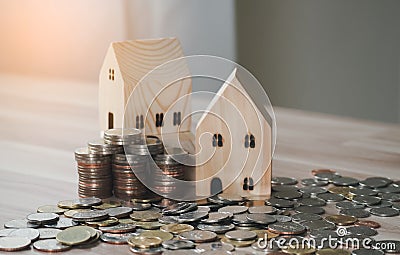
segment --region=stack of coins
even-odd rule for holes
[[[124,149],[122,145],[116,145],[105,143],[105,141],[101,139],[100,140],[96,140],[88,142],[88,148],[90,153],[97,154],[109,155],[113,154],[122,153],[124,152]]]
[[[164,152],[164,147],[162,142],[158,137],[154,136],[146,136],[145,140],[146,141],[140,144],[133,144],[125,145],[124,147],[126,154],[137,155],[141,155],[145,156],[149,155],[154,156],[165,153]]]
[[[143,140],[142,132],[138,129],[132,128],[130,128],[126,129],[110,129],[104,132],[104,139],[105,143],[115,145],[121,145],[138,144],[142,144],[144,139]]]
[[[138,199],[143,198],[149,195],[149,190],[142,183],[137,177],[136,174],[139,174],[144,177],[147,173],[147,161],[145,157],[139,155],[135,155],[115,154],[113,158],[112,168],[114,189],[114,196],[121,199],[125,199],[134,198]]]
[[[185,157],[189,156],[181,150],[175,149],[168,149],[168,154],[161,154],[154,157],[155,163],[156,165],[153,164],[150,168],[153,180],[153,187],[157,193],[167,197],[172,194],[180,193],[179,186],[177,180],[184,180],[185,174],[185,166],[179,162],[185,162]]]
[[[79,181],[78,186],[78,193],[80,197],[93,197],[106,198],[112,196],[112,183],[111,160],[111,154],[95,154],[90,152],[88,148],[80,148],[75,151],[75,158],[77,162],[78,168]]]

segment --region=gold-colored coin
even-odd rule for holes
[[[326,216],[325,219],[326,220],[339,226],[345,226],[354,224],[358,219],[357,218],[353,216],[343,215],[328,215],[330,216]]]
[[[335,194],[339,194],[345,196],[345,197],[349,195],[351,190],[353,189],[349,187],[332,187],[328,189],[328,191]]]
[[[255,242],[255,240],[243,241],[238,241],[229,239],[224,236],[225,237],[222,237],[220,241],[222,242],[220,243],[226,244],[230,244],[236,247],[247,247],[251,245]]]
[[[110,217],[109,219],[101,221],[86,222],[86,225],[97,228],[98,227],[112,226],[118,224],[119,222],[119,220],[118,219],[114,217]]]
[[[81,228],[72,227],[64,230],[57,234],[56,239],[59,242],[63,244],[70,245],[76,245],[81,244],[87,241],[91,238],[91,234],[88,230]]]
[[[315,248],[311,247],[287,247],[281,250],[286,253],[299,255],[314,254],[316,250]]]
[[[152,248],[158,247],[162,244],[163,240],[161,238],[154,236],[136,236],[129,238],[127,241],[129,245],[135,248],[147,249]]]
[[[327,249],[322,249],[316,252],[316,255],[350,255],[351,253],[349,251],[341,249],[335,249],[325,248]]]
[[[163,198],[159,197],[152,197],[154,198],[149,198],[137,199],[135,198],[131,199],[131,202],[136,203],[152,203],[160,201]]]
[[[104,210],[106,209],[119,207],[121,206],[121,202],[117,201],[109,200],[111,201],[105,202],[103,204],[95,206],[91,206],[95,209]]]
[[[166,225],[165,225],[161,227],[160,228],[161,231],[169,232],[175,234],[179,234],[185,232],[190,231],[194,229],[194,227],[188,224],[181,224],[174,223]]]
[[[46,205],[38,207],[37,212],[40,213],[51,213],[62,214],[66,211],[68,211],[68,209],[62,208],[56,205]]]
[[[159,230],[145,230],[147,231],[143,231],[139,236],[152,237],[157,237],[161,239],[163,241],[171,240],[173,237],[173,235],[171,233]]]
[[[98,232],[92,227],[86,226],[81,225],[83,226],[78,226],[70,227],[70,229],[79,230],[84,230],[89,232],[90,233],[90,237],[92,238],[96,237]]]
[[[154,230],[158,229],[163,226],[165,225],[157,221],[143,222],[137,221],[133,221],[133,225],[134,224],[139,228],[149,230]]]
[[[122,224],[135,224],[138,222],[131,219],[127,218],[128,219],[119,219],[119,223]]]
[[[157,221],[161,216],[162,215],[158,212],[150,211],[134,211],[130,216],[133,220],[140,221]]]
[[[275,238],[279,236],[279,234],[273,233],[267,230],[261,229],[257,229],[255,230],[251,230],[251,231],[256,233],[257,234],[257,238],[261,238],[265,239],[266,236],[268,240],[272,238]]]
[[[64,212],[64,216],[69,217],[67,218],[72,218],[74,214],[82,212],[92,211],[89,209],[71,209],[73,210],[69,210]]]

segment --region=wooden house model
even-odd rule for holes
[[[245,80],[241,80],[241,72],[235,69],[213,98],[197,123],[194,133],[190,133],[191,123],[191,99],[192,85],[188,68],[181,60],[174,64],[173,60],[184,57],[179,41],[173,37],[162,39],[129,41],[112,43],[107,53],[100,73],[99,106],[100,125],[102,131],[112,128],[133,127],[143,130],[147,134],[162,136],[165,147],[175,147],[180,144],[189,153],[195,155],[196,167],[191,168],[190,180],[196,182],[196,195],[203,197],[213,195],[221,192],[249,197],[258,196],[269,196],[271,188],[272,130],[271,118],[263,105],[249,90]],[[143,79],[150,71],[167,62],[173,63],[165,70],[161,70],[150,79]],[[174,137],[169,140],[164,137]],[[182,140],[177,142],[177,137]]]

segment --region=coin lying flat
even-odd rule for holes
[[[46,205],[38,207],[37,212],[40,213],[51,213],[62,214],[66,211],[69,209],[67,209],[61,208],[56,205]]]
[[[328,181],[324,180],[320,180],[313,178],[306,178],[301,180],[301,184],[305,186],[326,186],[330,183]]]
[[[373,236],[378,234],[378,233],[375,229],[365,226],[352,226],[348,228],[347,229],[347,233],[354,235],[360,235]]]
[[[16,251],[23,250],[29,247],[31,243],[31,240],[25,237],[0,237],[0,251]]]
[[[159,220],[157,219],[161,217],[161,214],[157,212],[150,211],[146,210],[148,211],[134,211],[130,216],[133,220],[140,221],[154,221]]]
[[[240,214],[244,213],[249,209],[245,206],[241,206],[237,205],[238,206],[226,206],[219,209],[218,208],[218,212],[225,212],[230,213],[234,215],[236,214]]]
[[[357,220],[357,218],[353,216],[343,215],[328,215],[330,216],[326,216],[325,219],[326,220],[329,222],[333,223],[339,226],[345,226],[354,224]]]
[[[73,220],[78,222],[93,221],[99,221],[107,219],[109,216],[106,210],[92,210],[90,211],[80,212],[76,213],[72,216]]]
[[[217,234],[213,233],[215,232],[198,230],[192,230],[194,231],[190,231],[182,233],[179,236],[183,239],[192,241],[196,243],[201,243],[213,241],[217,238]]]
[[[253,240],[256,239],[257,235],[257,234],[251,231],[243,230],[234,230],[226,233],[225,232],[225,237],[232,240],[241,241]]]
[[[290,247],[290,246],[288,247],[283,249],[282,251],[286,253],[293,254],[314,254],[316,251],[316,249],[312,247]]]
[[[323,214],[325,213],[325,209],[321,207],[313,206],[301,205],[303,206],[299,206],[294,209],[297,213],[301,213],[318,214]]]
[[[251,213],[259,213],[272,214],[276,213],[277,209],[271,206],[267,206],[263,205],[264,206],[257,206],[249,207],[248,212]]]
[[[350,255],[351,253],[349,251],[341,249],[334,249],[326,248],[324,249],[318,250],[316,253],[316,255]]]
[[[101,242],[102,241],[110,244],[114,244],[118,245],[123,244],[127,244],[129,238],[133,237],[133,234],[131,233],[116,234],[112,233],[104,233],[100,235]]]
[[[353,186],[358,185],[359,181],[358,179],[350,177],[339,177],[341,178],[336,178],[332,180],[332,183],[338,186]]]
[[[199,230],[210,231],[211,231],[217,234],[223,234],[236,228],[234,224],[198,224],[197,227]]]
[[[165,249],[174,250],[186,249],[190,249],[195,247],[195,245],[192,241],[186,240],[167,240],[162,243],[162,245]]]
[[[376,228],[380,228],[381,226],[378,222],[367,220],[359,220],[354,224],[357,226],[365,226],[376,229]]]
[[[18,229],[23,228],[38,228],[40,226],[39,224],[29,223],[27,219],[24,219],[20,220],[12,220],[5,223],[4,226],[6,228]]]
[[[371,205],[378,204],[381,200],[381,199],[376,197],[370,196],[355,196],[354,198],[353,196],[353,201],[357,203],[367,205]]]
[[[365,210],[366,209],[344,209],[339,211],[340,214],[349,216],[353,216],[357,218],[366,218],[370,216],[370,212]]]
[[[273,177],[271,181],[272,184],[277,185],[295,185],[299,182],[294,178],[286,177]]]
[[[31,240],[31,241],[35,241],[35,240],[39,239],[39,235],[40,235],[39,231],[36,229],[28,228],[24,228],[26,229],[17,229],[9,234],[8,236],[21,237],[25,237]]]
[[[71,246],[63,244],[54,239],[49,239],[45,240],[41,240],[37,241],[34,243],[33,244],[34,249],[45,252],[57,252],[66,251],[72,248],[71,247]]]
[[[201,252],[212,251],[226,251],[230,252],[234,250],[235,248],[233,245],[229,244],[224,244],[220,242],[213,242],[209,243],[204,243],[198,244],[195,249]]]
[[[365,208],[365,205],[361,204],[353,203],[355,202],[346,201],[342,201],[337,203],[336,202],[336,207],[340,209],[361,209]]]
[[[175,223],[171,224],[165,225],[160,228],[160,230],[167,232],[169,232],[173,234],[179,234],[185,232],[194,230],[194,227],[188,224],[173,224]]]
[[[392,183],[393,181],[387,178],[383,177],[369,177],[362,181],[360,181],[360,185],[365,186],[371,188],[378,188],[385,187]]]
[[[200,220],[205,218],[208,217],[208,212],[200,211],[194,211],[190,212],[184,213],[178,216],[177,220],[182,223],[186,223],[200,221]]]
[[[72,201],[80,207],[89,207],[99,205],[103,202],[102,201],[100,198],[92,197],[90,197],[86,198],[80,198]]]
[[[370,211],[370,213],[377,216],[386,217],[390,217],[397,216],[399,215],[399,211],[393,208],[389,208],[386,207],[382,208],[372,208]]]
[[[115,208],[110,208],[103,210],[107,212],[110,217],[121,218],[123,218],[129,216],[133,210],[129,207],[113,207]]]
[[[50,228],[41,228],[37,229],[39,232],[39,239],[51,239],[56,238],[56,235],[61,231],[60,229]]]
[[[233,215],[232,213],[224,212],[212,212],[208,214],[208,218],[204,219],[201,220],[202,223],[211,224],[218,223],[224,221],[225,221],[233,217]]]
[[[351,254],[354,255],[384,255],[385,253],[383,251],[374,249],[355,249],[357,250],[353,250]]]
[[[327,221],[325,220],[312,220],[310,221],[302,222],[301,224],[308,229],[312,231],[313,230],[320,229],[320,230],[324,229],[327,230],[331,230],[336,228],[335,224]]]
[[[293,221],[300,222],[308,221],[313,220],[319,220],[323,218],[318,214],[310,213],[299,213],[292,215],[292,217]]]
[[[105,233],[122,233],[135,232],[136,230],[136,225],[130,224],[119,224],[110,226],[99,227],[99,230]]]
[[[59,219],[59,216],[57,214],[53,213],[32,213],[34,214],[29,214],[27,217],[27,219],[29,223],[40,224],[47,224],[55,222]]]
[[[153,248],[158,247],[162,244],[163,240],[161,238],[154,236],[136,236],[128,239],[128,243],[131,247],[145,249]]]
[[[267,225],[273,223],[277,221],[275,216],[274,215],[270,215],[261,213],[256,213],[258,214],[249,214],[247,215],[247,219],[252,222],[263,225]]]
[[[276,222],[278,223],[274,223],[268,226],[268,230],[274,233],[281,234],[293,235],[297,235],[305,232],[306,231],[305,227],[297,223],[291,222]]]
[[[147,231],[143,231],[140,235],[141,236],[153,237],[157,237],[161,239],[163,241],[171,240],[173,237],[173,235],[171,233],[159,230],[145,230]]]
[[[57,234],[56,239],[59,242],[66,245],[77,245],[83,243],[87,241],[91,238],[91,234],[88,230],[72,227],[68,228]]]
[[[147,222],[143,221],[133,221],[133,223],[130,223],[136,225],[137,228],[148,230],[156,230],[163,226],[164,226],[164,224],[160,222],[156,221],[151,221]]]

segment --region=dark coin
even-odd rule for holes
[[[344,200],[344,197],[342,195],[333,193],[321,193],[323,194],[319,194],[318,193],[317,198],[325,200],[327,202],[338,202]]]
[[[0,237],[0,251],[18,251],[23,250],[29,247],[31,243],[31,240],[25,237]]]
[[[235,248],[233,245],[229,244],[224,244],[220,242],[213,242],[211,243],[203,243],[196,246],[196,250],[199,250],[200,252],[213,251],[226,251],[230,252],[234,250]]]
[[[332,230],[336,228],[335,224],[330,222],[328,222],[325,220],[313,220],[309,221],[303,222],[301,224],[308,229],[312,231],[313,230]]]
[[[29,214],[27,217],[27,219],[29,223],[40,224],[47,224],[55,222],[59,219],[59,216],[57,214],[53,213],[32,213],[34,214]]]
[[[305,194],[318,195],[316,194],[326,193],[327,191],[326,189],[322,187],[311,186],[308,186],[300,188],[300,192],[301,192]]]
[[[226,233],[225,232],[225,237],[232,240],[238,241],[242,241],[253,240],[257,238],[257,234],[251,231],[243,230],[234,230]]]
[[[384,255],[385,253],[383,251],[375,249],[367,249],[361,248],[363,249],[359,249],[353,250],[351,254],[354,255]]]
[[[198,224],[197,227],[199,230],[210,231],[211,231],[217,234],[223,234],[234,229],[235,229],[235,225],[231,224],[217,224],[219,225],[213,224]]]
[[[348,227],[347,230],[348,234],[359,235],[373,236],[378,234],[378,233],[375,229],[365,226],[350,226],[352,227]]]
[[[400,200],[400,194],[392,193],[385,193],[381,195],[381,198],[385,200],[388,200],[392,202],[399,202]]]
[[[388,185],[390,186],[379,188],[374,189],[379,193],[400,193],[400,186],[396,185]]]
[[[315,220],[319,220],[323,218],[318,214],[308,213],[298,213],[293,215],[292,216],[293,221],[300,222]]]
[[[385,200],[381,200],[379,203],[372,205],[368,205],[369,208],[376,208],[391,207],[393,206],[393,203],[389,201]]]
[[[132,208],[128,207],[116,207],[114,208],[110,208],[103,210],[106,212],[107,212],[110,217],[121,218],[128,217],[133,210]]]
[[[333,172],[319,172],[314,174],[315,178],[319,180],[330,181],[328,182],[334,181],[332,180],[342,177],[338,174]]]
[[[332,180],[332,183],[338,186],[354,186],[358,185],[359,181],[360,180],[350,177],[339,177],[341,178],[336,178]]]
[[[218,212],[225,212],[232,213],[233,215],[237,214],[241,214],[246,212],[248,209],[249,208],[245,206],[241,206],[237,205],[238,206],[233,205],[231,206],[226,206],[219,209],[218,208]]]
[[[295,185],[299,182],[294,178],[286,177],[273,177],[271,181],[272,184],[277,185]]]
[[[297,213],[301,213],[318,214],[323,214],[325,213],[325,209],[321,207],[314,206],[310,206],[303,205],[301,206],[297,207],[294,209]]]
[[[105,233],[128,233],[135,232],[136,228],[136,226],[132,224],[118,224],[118,225],[102,227],[99,227],[99,231],[100,230]]]
[[[25,237],[31,240],[32,241],[38,240],[40,235],[40,232],[36,229],[28,228],[24,228],[26,229],[17,229],[10,233],[8,236],[13,237]]]
[[[350,192],[352,195],[365,196],[374,196],[378,194],[377,192],[372,189],[364,187],[365,188],[359,188],[351,189]]]
[[[384,177],[372,177],[368,178],[364,179],[366,180],[360,181],[360,185],[372,188],[376,188],[385,187],[392,183],[392,180],[389,179]]]
[[[5,223],[4,226],[6,228],[20,229],[21,228],[37,228],[41,225],[39,224],[29,223],[28,220],[24,219],[20,220],[12,220]]]
[[[190,249],[195,247],[195,245],[192,241],[186,240],[167,240],[162,243],[162,245],[165,249],[174,250],[186,249]]]
[[[263,225],[268,225],[272,223],[276,222],[276,218],[272,215],[265,214],[261,213],[256,213],[258,214],[249,214],[247,215],[247,219],[252,222]]]
[[[337,203],[336,202],[336,207],[340,209],[361,209],[365,208],[365,205],[361,204],[353,203],[355,202],[346,201],[342,201]]]
[[[330,183],[328,181],[324,180],[320,180],[313,178],[308,178],[306,179],[302,179],[301,181],[302,185],[307,186],[326,186]]]
[[[339,213],[343,215],[353,216],[357,218],[366,218],[370,216],[370,212],[369,212],[364,209],[341,209]]]
[[[390,217],[397,216],[399,215],[399,211],[395,209],[391,208],[383,207],[385,208],[372,208],[370,211],[370,213],[377,216],[386,217]]]
[[[317,229],[310,232],[310,237],[315,238],[328,238],[326,239],[333,238],[338,238],[339,236],[336,231],[332,230],[319,230]]]
[[[273,216],[276,220],[278,222],[288,222],[292,221],[292,218],[290,216],[282,215],[273,215]]]
[[[268,200],[265,202],[269,205],[280,208],[290,208],[294,207],[294,202],[289,200],[274,198],[272,198]]]
[[[360,203],[358,204],[371,205],[378,204],[381,200],[381,199],[376,197],[370,196],[356,196],[354,197],[353,198],[353,202]]]
[[[200,220],[205,218],[208,217],[208,212],[204,212],[192,211],[194,212],[190,212],[184,213],[178,216],[178,222],[184,223],[200,221]]]
[[[287,185],[278,185],[276,186],[272,186],[272,191],[277,192],[286,191],[290,191],[295,192],[299,191],[299,188],[295,186]]]
[[[274,233],[280,234],[295,235],[301,234],[305,232],[305,227],[297,223],[293,222],[279,222],[271,224],[268,226],[268,230]]]
[[[202,223],[211,224],[222,222],[227,220],[233,217],[233,215],[232,213],[224,212],[212,212],[208,214],[208,218],[201,220]]]
[[[282,199],[286,199],[291,200],[302,197],[302,193],[297,191],[281,191],[273,194],[275,198]]]
[[[107,219],[109,216],[106,210],[93,210],[92,211],[80,212],[74,214],[72,218],[73,218],[73,220],[78,222],[93,221],[99,221]]]
[[[118,234],[112,233],[104,233],[100,235],[100,239],[104,242],[111,244],[118,244],[116,245],[122,244],[126,244],[128,243],[128,239],[134,235],[131,233]]]

